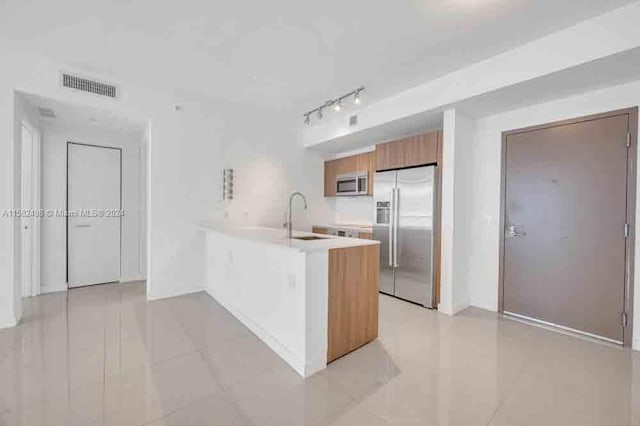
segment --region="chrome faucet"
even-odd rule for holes
[[[288,234],[288,238],[291,239],[293,230],[292,225],[292,202],[294,198],[296,195],[300,197],[301,197],[304,202],[304,207],[306,211],[307,207],[307,202],[305,197],[302,193],[298,192],[295,192],[291,194],[289,201],[288,219],[287,224]]]

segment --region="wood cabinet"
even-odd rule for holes
[[[336,187],[337,165],[338,160],[333,160],[329,161],[326,161],[324,165],[324,193],[325,197],[331,197],[336,196]]]
[[[376,170],[381,171],[430,164],[434,164],[438,162],[438,151],[441,138],[441,131],[436,131],[377,145],[375,150],[376,166]]]
[[[327,234],[329,233],[327,228],[313,226],[312,229],[312,233],[319,234]]]
[[[362,154],[331,160],[325,162],[324,179],[324,191],[325,197],[331,197],[336,196],[336,183],[338,175],[366,171],[369,173],[368,188],[368,195],[373,195],[373,181],[375,173],[375,152],[368,152]]]
[[[328,228],[324,227],[316,226],[312,226],[312,233],[317,234],[327,234],[327,236],[330,232]],[[358,232],[358,238],[363,239],[368,239],[372,240],[373,238],[373,233],[371,232],[365,232],[362,231]]]
[[[376,339],[378,335],[378,307],[379,299],[378,290],[380,245],[363,246],[329,250],[329,283],[328,306],[328,340],[327,361],[330,362]]]

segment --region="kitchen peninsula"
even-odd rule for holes
[[[286,230],[232,225],[221,223],[205,223],[202,228],[206,233],[207,254],[206,263],[206,288],[209,294],[244,324],[302,376],[307,377],[325,368],[328,363],[374,340],[378,334],[378,291],[380,247],[377,241],[294,232],[291,239],[286,236]]]

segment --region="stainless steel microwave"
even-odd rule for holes
[[[358,172],[338,175],[336,181],[336,194],[339,196],[368,195],[368,183],[369,175],[368,171],[361,171],[363,172]]]

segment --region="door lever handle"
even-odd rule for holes
[[[510,225],[508,230],[507,232],[507,236],[514,237],[523,237],[527,235],[527,233],[525,232],[517,232],[516,226],[512,225]]]

